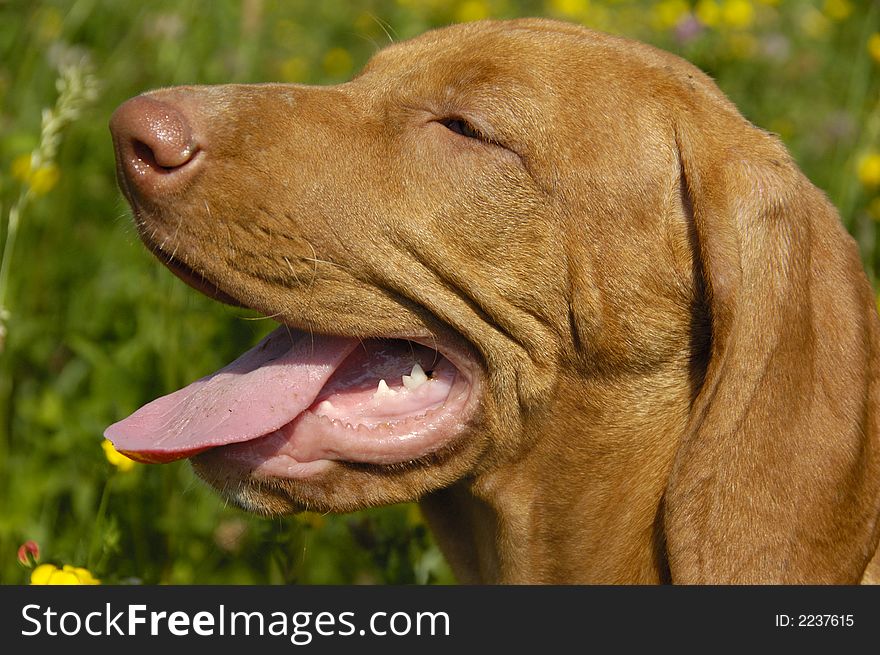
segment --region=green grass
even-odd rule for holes
[[[14,551],[28,538],[40,543],[44,561],[85,566],[107,582],[224,583],[450,582],[452,578],[413,505],[338,516],[262,520],[229,507],[197,480],[184,462],[117,473],[99,448],[103,429],[148,400],[179,387],[230,361],[273,327],[269,322],[208,300],[177,281],[139,243],[115,181],[113,154],[106,123],[115,105],[144,90],[173,84],[278,81],[326,83],[348,78],[379,46],[461,18],[539,15],[559,17],[642,39],[682,54],[711,74],[754,123],[780,133],[806,174],[829,195],[860,244],[869,276],[875,281],[880,265],[875,221],[869,209],[878,191],[858,181],[857,158],[880,147],[880,64],[868,55],[867,38],[880,30],[880,4],[851,1],[849,16],[830,17],[841,2],[748,2],[752,19],[743,25],[743,0],[718,0],[720,22],[683,41],[680,37],[683,1],[440,1],[215,2],[78,0],[69,2],[0,1],[0,251],[6,242],[9,212],[21,196],[23,182],[12,174],[14,162],[39,145],[41,110],[55,104],[58,60],[87,54],[101,87],[100,95],[65,132],[57,160],[59,180],[47,193],[31,198],[23,213],[9,269],[7,338],[0,356],[0,583],[27,582],[28,572],[17,563]]]

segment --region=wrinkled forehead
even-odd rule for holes
[[[428,97],[442,102],[449,98],[480,104],[480,100],[513,102],[525,110],[530,104],[539,103],[545,112],[552,108],[592,105],[602,109],[610,109],[614,103],[626,105],[626,97],[653,97],[657,79],[673,80],[670,72],[686,64],[677,58],[638,43],[577,27],[537,21],[514,21],[482,22],[445,27],[387,47],[375,54],[354,81],[382,96],[397,95],[397,100],[407,103],[407,92],[416,100]]]
[[[558,162],[568,162],[584,171],[609,168],[639,170],[648,183],[649,171],[664,171],[672,144],[673,117],[687,107],[702,107],[732,115],[737,113],[706,74],[680,58],[644,44],[571,25],[536,20],[471,23],[440,29],[388,47],[377,53],[351,85],[368,107],[381,117],[396,117],[400,111],[413,110],[469,119],[482,118],[497,139],[528,160],[531,170],[544,171],[544,178],[555,178]]]
[[[515,29],[490,23],[453,26],[429,32],[408,41],[393,44],[376,53],[357,77],[366,81],[435,93],[445,91],[467,91],[473,93],[536,91],[546,86],[549,73],[554,69],[553,57],[547,57],[546,46],[537,39],[533,30]]]

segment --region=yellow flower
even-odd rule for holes
[[[823,10],[826,15],[833,20],[840,21],[845,20],[852,12],[853,8],[851,2],[848,0],[825,0]]]
[[[750,0],[725,0],[721,10],[722,21],[727,25],[731,27],[740,29],[749,27],[752,23],[754,18],[754,9]]]
[[[689,13],[690,9],[689,3],[684,0],[663,0],[653,6],[653,21],[658,28],[667,29],[674,27]]]
[[[24,154],[15,158],[12,164],[11,171],[13,178],[25,183],[29,181],[31,174],[31,154]]]
[[[30,578],[32,585],[96,585],[100,584],[100,580],[93,577],[91,573],[84,568],[76,567],[65,565],[60,569],[52,564],[42,564],[34,569]]]
[[[479,0],[468,0],[459,5],[455,12],[455,20],[458,22],[468,22],[480,20],[488,17],[489,13],[489,8],[486,2]]]
[[[716,0],[700,0],[695,7],[695,16],[705,25],[711,27],[718,25],[721,13],[720,8]]]
[[[880,32],[875,32],[869,37],[868,41],[867,46],[869,53],[876,63],[880,64]]]
[[[754,56],[758,48],[758,40],[750,33],[738,33],[731,34],[727,42],[730,52],[734,58],[745,59]]]
[[[30,181],[30,186],[33,193],[37,195],[43,195],[47,193],[56,185],[60,176],[60,172],[57,166],[53,163],[49,163],[38,168],[32,173]]]
[[[857,175],[863,186],[871,188],[880,186],[880,153],[873,151],[862,155],[857,162]]]
[[[588,14],[590,7],[590,0],[551,0],[549,4],[556,13],[572,18],[580,18],[584,17]]]
[[[33,169],[32,154],[25,154],[14,158],[11,169],[12,176],[30,187],[30,191],[36,195],[44,195],[56,185],[60,176],[60,171],[54,163],[48,163]]]
[[[109,440],[104,439],[101,445],[103,449],[108,462],[117,468],[120,472],[127,472],[133,469],[136,464],[136,462],[118,451]]]
[[[325,73],[329,76],[335,78],[340,78],[345,76],[351,71],[353,64],[352,58],[348,51],[343,48],[337,47],[329,50],[325,55],[323,59],[323,68]]]

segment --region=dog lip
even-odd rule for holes
[[[237,307],[247,307],[247,306],[196,271],[192,268],[145,237],[142,239],[154,256],[176,276],[192,288],[213,299],[225,304]]]
[[[460,379],[456,381],[445,403],[427,414],[425,428],[412,434],[391,434],[388,440],[400,443],[404,453],[402,457],[382,456],[375,459],[360,460],[338,453],[321,457],[298,457],[296,452],[297,428],[320,431],[328,429],[329,422],[314,413],[310,407],[288,424],[273,432],[249,441],[219,446],[194,454],[191,458],[199,470],[213,478],[219,476],[227,480],[230,475],[246,479],[266,481],[288,479],[292,480],[313,478],[331,470],[337,465],[358,465],[382,467],[392,467],[408,462],[416,462],[435,453],[449,451],[463,434],[477,412],[478,405],[484,391],[477,361],[462,348],[446,343],[441,345],[435,340],[421,336],[396,336],[376,338],[408,340],[437,351],[454,366]],[[430,421],[440,419],[456,422],[453,415],[464,417],[448,436],[437,436],[438,430]],[[418,446],[428,441],[423,449]],[[409,420],[419,423],[418,418]]]
[[[373,465],[395,465],[401,462],[417,460],[454,442],[475,413],[480,384],[480,369],[477,359],[467,346],[454,339],[440,337],[429,330],[396,333],[344,335],[340,334],[322,336],[353,337],[409,341],[439,353],[455,368],[459,380],[455,385],[456,399],[451,394],[441,407],[443,416],[425,420],[420,426],[417,417],[410,421],[412,430],[404,435],[406,421],[400,422],[398,433],[393,430],[374,430],[375,442],[364,443],[364,435],[342,427],[335,436],[319,419],[310,409],[306,409],[288,424],[274,431],[245,441],[202,448],[184,456],[221,471],[237,475],[301,479],[319,474],[334,462]],[[146,234],[141,233],[142,239],[152,253],[173,273],[190,286],[211,298],[237,307],[248,307],[160,246]],[[296,442],[294,432],[297,426],[306,427],[311,423],[315,431],[341,443],[349,436],[354,443],[360,441],[365,458],[345,452],[345,443],[327,457],[320,444],[314,439],[300,437],[300,458],[293,456],[296,446],[285,448],[286,441]],[[299,332],[309,331],[288,320],[281,323]],[[273,443],[285,452],[275,455]],[[394,455],[398,443],[401,458]],[[454,400],[454,406],[446,406],[450,400]],[[163,462],[168,459],[159,458],[154,461]],[[467,397],[461,398],[463,389]]]
[[[403,340],[412,342],[438,352],[449,360],[467,379],[470,384],[474,382],[479,370],[475,362],[475,358],[462,347],[447,339],[438,338],[435,334],[426,330],[418,332],[408,331],[350,335],[341,334],[327,335],[332,336]],[[142,240],[155,257],[173,273],[190,287],[211,298],[232,306],[259,311],[255,308],[242,302],[177,258],[173,253],[169,253],[145,234],[141,234]],[[279,322],[297,331],[314,331],[311,325],[299,325],[291,321],[272,317]]]

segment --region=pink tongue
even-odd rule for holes
[[[127,418],[108,427],[104,434],[119,451],[138,461],[165,462],[191,456],[209,448],[251,440],[270,433],[289,423],[311,405],[327,380],[358,344],[358,340],[293,332],[283,325],[271,333],[256,346],[222,369],[179,390],[149,403]]]

